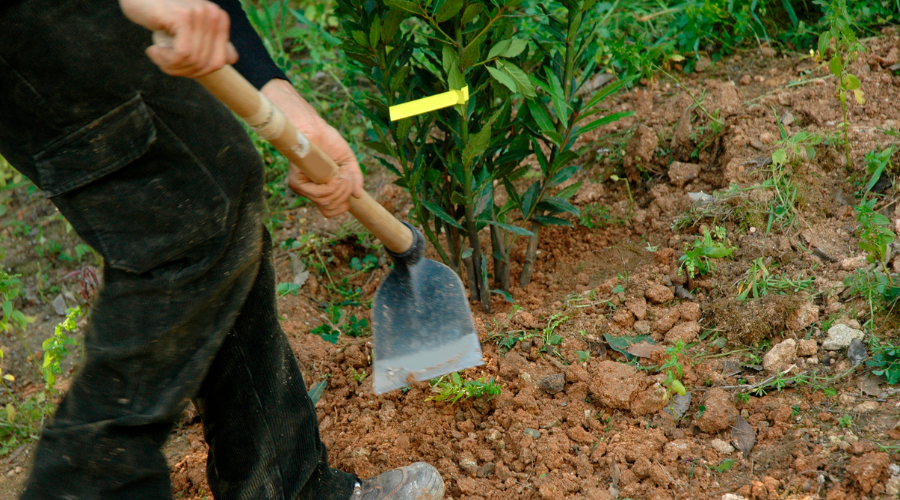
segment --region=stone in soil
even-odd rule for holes
[[[845,271],[853,271],[867,267],[869,264],[866,254],[853,257],[849,257],[842,260],[840,264],[840,268]]]
[[[818,306],[811,302],[804,302],[787,317],[786,324],[787,328],[792,331],[802,331],[814,323],[818,320],[819,310]]]
[[[698,418],[696,423],[702,431],[710,434],[714,434],[730,428],[735,415],[738,413],[732,398],[731,394],[723,389],[714,388],[707,392],[706,396],[703,401],[705,409],[702,415]]]
[[[843,324],[836,324],[827,331],[827,338],[823,341],[822,348],[826,350],[840,350],[848,347],[854,338],[862,340],[865,336],[863,331],[853,328]]]
[[[730,444],[722,439],[717,438],[710,441],[710,446],[722,455],[729,455],[735,451],[734,447]]]
[[[860,488],[864,493],[868,494],[886,473],[891,462],[890,457],[886,452],[871,452],[858,457],[852,457],[847,470],[850,474],[853,480]]]
[[[797,344],[797,355],[804,357],[813,356],[817,354],[818,348],[817,343],[815,339],[800,339]]]
[[[670,301],[674,299],[674,293],[670,288],[660,284],[650,282],[645,292],[645,297],[653,303],[656,304],[661,304]]]
[[[540,380],[539,385],[545,392],[552,395],[561,392],[565,387],[565,375],[558,373],[546,376]]]
[[[689,163],[684,163],[676,161],[671,164],[668,171],[668,176],[672,184],[680,188],[684,186],[698,177],[701,169],[700,165]]]
[[[685,344],[695,341],[701,329],[700,325],[694,321],[681,323],[670,329],[665,335],[666,343],[675,344],[679,341]]]
[[[656,132],[648,126],[642,124],[637,126],[634,134],[626,145],[625,168],[630,180],[632,176],[630,172],[635,171],[638,177],[634,180],[640,179],[640,173],[639,168],[645,168],[651,163],[658,145],[658,136]]]
[[[797,349],[797,342],[793,339],[786,339],[773,347],[763,356],[763,367],[769,374],[773,374],[781,372],[785,370],[789,367],[796,357]]]

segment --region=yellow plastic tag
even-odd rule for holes
[[[466,103],[469,98],[469,94],[468,85],[459,90],[451,90],[447,92],[405,103],[389,107],[390,120],[394,121],[426,113],[451,106]]]

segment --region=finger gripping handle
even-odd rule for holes
[[[226,66],[196,80],[245,121],[262,137],[267,140],[313,181],[319,184],[327,183],[338,171],[336,163],[292,125],[281,112],[231,66]],[[350,212],[394,254],[403,254],[414,245],[414,233],[365,192],[360,198],[350,197]]]

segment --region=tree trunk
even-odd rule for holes
[[[539,245],[540,229],[540,225],[536,223],[532,222],[530,230],[534,234],[529,239],[519,283],[522,289],[530,283],[536,259],[536,254]]]

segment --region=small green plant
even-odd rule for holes
[[[341,303],[336,304],[332,303],[327,305],[325,309],[325,322],[321,325],[311,330],[311,333],[320,336],[325,340],[333,344],[337,344],[339,337],[341,333],[353,337],[360,337],[370,334],[370,329],[369,322],[364,318],[361,319],[352,314],[345,318],[344,312]]]
[[[581,209],[579,217],[579,224],[584,227],[591,229],[597,229],[607,227],[613,225],[620,225],[625,222],[611,214],[608,207],[599,203],[592,203]]]
[[[716,472],[722,474],[720,473],[728,472],[733,466],[735,462],[735,459],[726,459],[715,466],[707,466],[708,469]]]
[[[719,259],[732,257],[735,248],[728,245],[725,228],[716,226],[713,235],[705,225],[702,229],[702,236],[698,238],[691,244],[685,243],[685,254],[679,258],[680,265],[679,270],[679,275],[685,270],[691,279],[698,275],[705,275],[715,270],[715,266],[710,259]]]
[[[584,363],[586,362],[590,359],[591,355],[590,351],[582,351],[578,350],[580,351],[575,351],[579,363]]]
[[[351,377],[360,385],[368,376],[369,374],[366,370],[358,371],[351,367],[350,372]]]
[[[873,357],[866,362],[867,366],[873,368],[872,372],[874,375],[883,377],[889,385],[895,385],[900,383],[900,347],[897,346],[890,342],[881,342],[873,337],[871,348]]]
[[[561,335],[555,333],[558,327],[569,319],[569,317],[560,313],[555,313],[549,318],[547,327],[542,331],[541,338],[543,344],[541,351],[561,357],[561,355],[556,351],[555,347],[562,343],[564,339]]]
[[[885,265],[889,253],[889,247],[896,237],[895,233],[889,229],[890,221],[887,216],[875,211],[877,200],[873,198],[854,207],[859,225],[857,232],[860,239],[858,246],[867,253],[867,260]]]
[[[686,390],[681,380],[684,375],[683,367],[679,359],[679,354],[683,351],[684,345],[682,341],[678,340],[675,346],[667,348],[666,352],[669,356],[665,363],[658,370],[666,373],[666,378],[663,384],[670,392],[683,396],[686,394]]]
[[[845,277],[844,284],[848,289],[850,296],[860,297],[864,299],[869,307],[870,322],[873,321],[876,312],[892,309],[900,298],[900,287],[896,283],[894,275],[877,270],[861,269]]]
[[[846,429],[852,427],[853,423],[852,415],[846,414],[837,418],[837,422],[839,426]]]
[[[301,287],[295,283],[289,282],[282,282],[277,285],[276,290],[278,298],[282,298],[289,294],[295,296],[297,296]]]
[[[463,381],[458,372],[451,373],[453,374],[443,376],[432,382],[432,386],[438,390],[438,395],[427,397],[425,401],[450,401],[450,404],[456,404],[459,400],[485,397],[489,400],[502,393],[502,387],[495,383],[492,377],[486,382],[483,377],[477,380]]]
[[[776,293],[784,293],[788,291],[798,292],[812,288],[816,278],[803,278],[799,276],[795,279],[791,279],[782,275],[772,274],[763,257],[752,260],[743,280],[738,283],[738,301],[744,301],[753,298],[759,298],[771,292]],[[770,267],[775,268],[777,264]]]
[[[864,105],[866,100],[858,78],[849,71],[849,67],[856,59],[859,53],[866,50],[857,39],[854,29],[854,21],[849,14],[846,0],[816,0],[813,2],[823,7],[826,11],[825,17],[830,28],[820,35],[818,42],[818,50],[821,57],[826,57],[825,55],[833,45],[833,51],[828,63],[829,70],[837,78],[836,93],[841,105],[843,114],[842,128],[846,162],[845,166],[848,171],[852,170],[850,155],[848,93],[852,93],[858,105]]]
[[[56,376],[61,373],[61,361],[70,354],[69,347],[77,345],[77,341],[67,336],[67,332],[71,333],[77,330],[77,321],[84,313],[82,306],[68,309],[66,317],[62,322],[56,325],[53,336],[46,339],[42,344],[42,349],[44,353],[43,361],[41,369],[45,382],[46,389],[49,391],[55,391]]]

